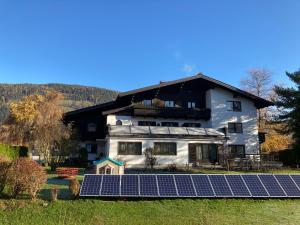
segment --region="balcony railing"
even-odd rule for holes
[[[173,118],[194,119],[200,119],[209,120],[211,116],[211,110],[206,108],[200,109],[189,109],[177,107],[159,107],[149,106],[135,105],[133,108],[133,115],[136,116],[145,116],[154,117],[169,118]]]

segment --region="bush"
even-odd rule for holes
[[[69,186],[69,190],[71,191],[73,197],[75,197],[75,198],[79,196],[80,188],[80,184],[78,180],[76,179],[71,179],[70,182]]]
[[[153,169],[157,161],[156,157],[154,155],[154,149],[152,148],[148,148],[144,150],[146,151],[144,153],[145,157],[145,160],[146,168],[149,164],[150,166],[150,168]]]
[[[47,175],[45,171],[39,164],[32,160],[28,158],[21,157],[13,162],[9,168],[7,174],[7,182],[6,182],[12,196],[15,197],[25,192],[27,192],[32,199],[35,198],[39,190],[41,189],[42,185],[46,183],[47,179]]]
[[[83,167],[87,167],[88,163],[88,152],[86,148],[81,148],[80,147],[78,156],[79,166]]]
[[[11,162],[8,157],[2,156],[0,156],[0,194],[2,193],[4,189],[6,184],[7,172],[9,168]]]
[[[4,144],[0,144],[0,156],[5,156],[12,160],[17,159],[19,157],[24,157],[28,156],[28,148],[23,146],[12,146]]]

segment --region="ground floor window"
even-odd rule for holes
[[[177,144],[172,142],[155,142],[154,145],[154,154],[157,155],[177,155]]]
[[[142,142],[118,142],[118,155],[141,155],[142,153]]]
[[[243,145],[228,145],[228,151],[231,156],[232,154],[232,157],[237,157],[244,158],[245,156],[245,146]]]
[[[213,144],[206,144],[192,143],[190,144],[189,145],[189,161],[190,163],[199,162],[210,162],[212,163],[217,162],[217,145]]]
[[[93,144],[89,143],[90,144],[86,144],[86,148],[88,153],[93,153],[93,154],[97,153],[97,144]]]

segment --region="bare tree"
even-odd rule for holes
[[[249,69],[248,76],[242,79],[241,82],[242,89],[251,93],[259,97],[270,99],[273,87],[272,74],[269,70],[263,69],[259,69],[255,68],[250,70]],[[266,120],[267,114],[267,110],[265,109],[259,109],[258,112],[258,126],[259,128],[263,128]]]

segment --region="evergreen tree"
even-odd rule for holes
[[[276,86],[275,91],[278,96],[278,100],[276,102],[277,107],[282,108],[281,114],[279,116],[279,120],[283,121],[286,125],[282,131],[284,133],[293,135],[294,141],[294,148],[298,153],[298,157],[294,160],[300,161],[300,70],[293,73],[285,72],[289,79],[296,85],[293,87],[286,87],[288,88]]]

